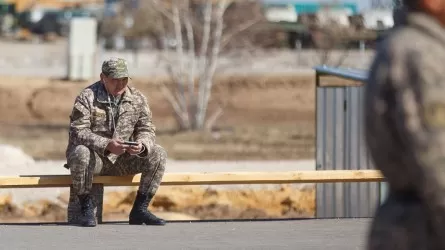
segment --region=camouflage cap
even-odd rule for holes
[[[126,60],[125,60],[121,58],[111,58],[109,59],[104,61],[102,65],[102,73],[111,78],[117,79],[122,78],[129,77],[128,69]]]

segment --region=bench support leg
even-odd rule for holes
[[[77,195],[73,191],[72,185],[70,185],[70,195],[69,202],[67,210],[67,220],[68,224],[78,224],[78,219],[80,216],[80,204]],[[96,215],[97,223],[100,224],[102,223],[103,205],[104,188],[103,184],[93,184],[91,192],[93,199],[94,208],[96,209]]]

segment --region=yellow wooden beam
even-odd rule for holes
[[[226,172],[182,173],[166,173],[163,179],[162,185],[211,185],[234,184],[274,184],[297,183],[320,183],[343,182],[376,182],[385,181],[379,170],[320,170],[318,171],[297,171],[275,172]],[[0,177],[0,188],[21,188],[44,187],[65,187],[71,185],[71,177],[68,175],[59,176],[55,175],[48,175],[44,176],[8,176]],[[93,183],[100,183],[106,186],[137,186],[140,181],[140,174],[129,176],[96,176]]]

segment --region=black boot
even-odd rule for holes
[[[152,197],[150,197],[146,194],[143,194],[138,191],[137,194],[134,204],[129,216],[129,224],[132,225],[140,225],[144,224],[149,225],[166,225],[165,221],[157,217],[153,214],[146,209],[148,209],[148,205]]]
[[[93,202],[92,198],[90,194],[87,194],[83,195],[78,195],[81,208],[81,216],[79,219],[79,223],[81,226],[88,227],[95,227],[96,225]]]

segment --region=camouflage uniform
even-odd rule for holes
[[[369,78],[366,85],[365,110],[366,138],[370,153],[377,168],[382,171],[389,184],[389,197],[378,209],[371,227],[367,249],[391,250],[400,249],[445,249],[445,208],[445,46],[445,28],[431,17],[425,14],[403,11],[397,18],[397,26],[382,42],[377,49],[376,56],[370,70]]]
[[[94,175],[108,175],[115,176],[142,173],[136,201],[141,196],[145,197],[144,206],[153,198],[161,182],[164,173],[166,161],[166,151],[160,146],[155,143],[155,127],[152,122],[152,115],[146,99],[143,94],[133,87],[128,86],[123,95],[115,98],[108,93],[101,80],[84,89],[76,99],[70,118],[69,143],[66,151],[67,165],[71,172],[73,187],[81,200],[88,196],[91,189]],[[119,138],[125,140],[142,142],[144,148],[139,155],[132,155],[125,153],[119,156],[107,151],[106,148],[112,138]],[[109,77],[117,79],[129,77],[126,62],[122,59],[112,59],[103,62],[102,73]]]

